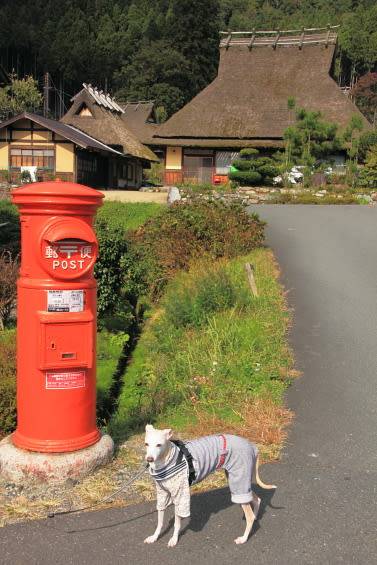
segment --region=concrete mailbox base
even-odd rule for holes
[[[68,479],[79,479],[88,475],[97,468],[109,462],[112,457],[114,446],[113,441],[109,435],[103,435],[97,443],[87,448],[77,451],[61,454],[41,453],[23,450],[15,447],[11,440],[11,435],[0,441],[0,477],[16,483],[20,483],[30,480],[38,480],[45,482],[63,483]]]

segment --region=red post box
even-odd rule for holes
[[[93,270],[98,250],[98,246],[92,224],[97,208],[102,205],[103,196],[99,191],[77,184],[59,181],[30,184],[14,190],[12,194],[13,202],[19,207],[21,224],[21,248],[22,254],[20,276],[18,281],[17,382],[17,428],[11,439],[15,446],[31,451],[60,453],[74,451],[90,446],[99,440],[100,434],[96,426],[96,282],[93,276]]]

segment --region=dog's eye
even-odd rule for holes
[[[147,443],[145,443],[145,446],[149,446],[149,444]]]
[[[156,447],[161,447],[161,444],[157,444]]]

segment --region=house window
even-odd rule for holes
[[[95,174],[97,171],[97,160],[96,156],[90,155],[84,155],[83,153],[78,161],[78,171],[84,173],[90,173]]]
[[[233,161],[239,157],[239,153],[230,151],[216,151],[216,174],[223,175],[227,175],[229,171],[231,165]]]
[[[23,148],[10,148],[10,166],[12,170],[17,170],[24,166],[35,166],[42,170],[54,172],[55,153],[54,149],[45,149]]]
[[[127,166],[127,180],[129,181],[133,181],[134,179],[134,165],[129,163]]]

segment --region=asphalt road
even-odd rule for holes
[[[231,505],[227,489],[193,496],[192,517],[176,549],[166,548],[171,529],[154,546],[145,546],[142,540],[154,530],[156,518],[152,504],[85,514],[11,526],[0,529],[0,562],[5,565],[96,564],[189,564],[201,563],[223,565],[230,563],[261,565],[348,564],[367,565],[377,563],[377,419],[377,208],[358,206],[264,206],[256,208],[262,218],[269,220],[268,240],[279,260],[290,305],[295,309],[291,340],[299,367],[305,375],[288,390],[287,401],[297,416],[281,463],[263,466],[261,473],[263,480],[277,484],[279,488],[272,497],[264,495],[260,519],[249,542],[243,546],[236,546],[231,542],[243,530],[240,508]]]

